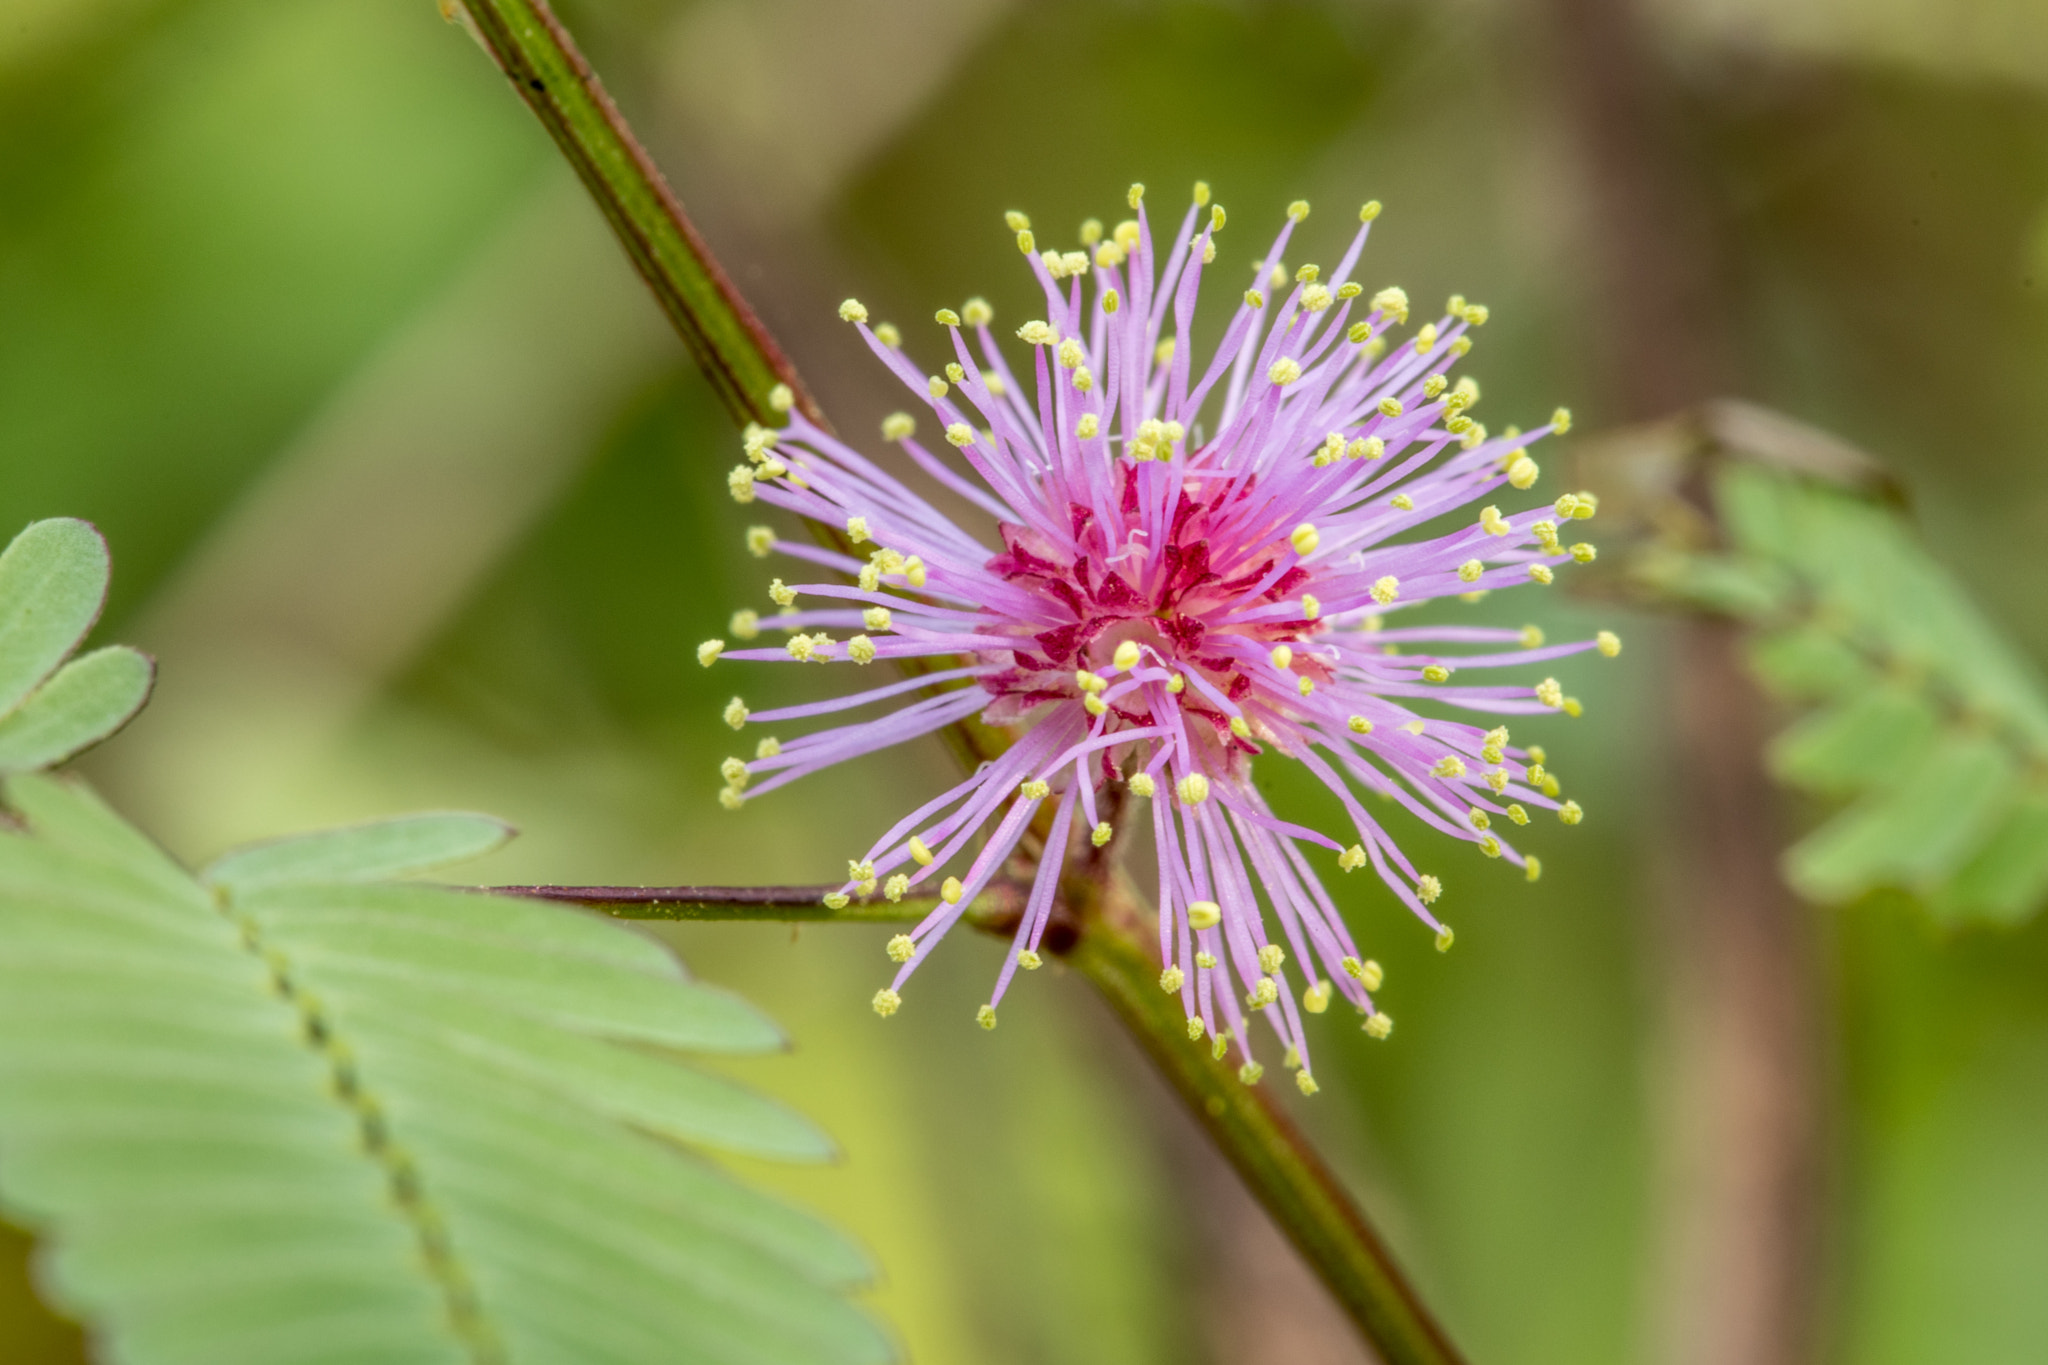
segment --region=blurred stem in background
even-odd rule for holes
[[[1660,1138],[1669,1204],[1658,1220],[1666,1239],[1656,1285],[1654,1358],[1678,1365],[1790,1365],[1810,1358],[1819,1337],[1824,1132],[1823,991],[1813,921],[1779,874],[1778,798],[1764,765],[1767,701],[1742,665],[1740,632],[1724,621],[1688,620],[1678,626],[1668,759],[1681,793],[1666,815],[1656,977],[1666,1006]],[[1736,354],[1722,221],[1682,140],[1636,0],[1550,0],[1542,11],[1599,244],[1597,363],[1610,413],[1625,422],[1660,418],[1735,388]],[[1710,521],[1713,513],[1703,481],[1678,491]]]
[[[1342,1184],[1270,1101],[1185,1038],[1182,1018],[1155,988],[1156,964],[1143,947],[1145,908],[1128,881],[1104,863],[1089,860],[1062,884],[1072,931],[1048,936],[1100,991],[1387,1365],[1447,1365],[1461,1358]],[[443,13],[469,28],[561,147],[729,410],[742,422],[775,420],[770,390],[779,385],[814,412],[792,367],[714,260],[570,37],[542,0],[444,0]],[[688,918],[820,919],[814,888],[765,888],[731,897],[711,888],[510,888],[637,916]],[[1014,927],[1014,894],[978,908],[1001,933]],[[849,906],[845,918],[916,917],[918,907]],[[957,745],[969,758],[986,746],[987,735],[972,726]]]

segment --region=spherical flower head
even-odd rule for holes
[[[1037,966],[1064,861],[1110,855],[1112,803],[1149,836],[1158,866],[1161,987],[1181,999],[1192,1038],[1239,1052],[1247,1084],[1259,1078],[1247,1015],[1268,1021],[1309,1093],[1306,1018],[1342,995],[1383,1039],[1392,1025],[1371,999],[1381,982],[1321,883],[1324,870],[1370,869],[1443,948],[1452,936],[1432,911],[1444,884],[1409,860],[1381,819],[1391,806],[1535,877],[1539,864],[1506,839],[1538,808],[1578,821],[1537,749],[1514,747],[1501,718],[1579,712],[1556,678],[1484,682],[1487,674],[1620,647],[1614,636],[1547,646],[1540,631],[1448,624],[1418,608],[1550,579],[1593,551],[1561,540],[1559,526],[1594,515],[1591,493],[1536,502],[1541,469],[1531,451],[1571,419],[1492,437],[1469,416],[1480,388],[1451,374],[1488,312],[1458,297],[1403,339],[1412,304],[1399,288],[1369,289],[1352,277],[1379,207],[1369,203],[1334,269],[1279,267],[1309,206],[1293,204],[1219,336],[1196,338],[1190,327],[1225,215],[1199,201],[1158,249],[1141,187],[1131,190],[1132,217],[1082,237],[1092,254],[1045,249],[1014,223],[1045,312],[999,335],[985,301],[938,311],[945,357],[924,369],[853,300],[839,309],[931,421],[898,412],[882,428],[902,455],[881,463],[789,410],[787,427],[752,439],[733,491],[826,525],[867,558],[758,534],[748,544],[826,571],[772,590],[781,614],[747,624],[790,633],[788,647],[704,648],[702,661],[915,662],[920,671],[827,701],[751,713],[735,700],[727,722],[802,720],[887,702],[884,712],[785,741],[727,778],[751,800],[815,771],[976,717],[1015,736],[1008,750],[880,835],[832,895],[924,896],[931,913],[888,946],[897,974],[874,1002],[888,1016],[931,945],[966,913],[1035,825],[1046,840],[1010,953],[980,1019],[988,1027],[1016,969]],[[1337,796],[1345,828],[1323,831],[1277,820],[1250,779],[1254,760],[1267,753],[1301,764]]]

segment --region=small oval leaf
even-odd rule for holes
[[[243,891],[271,886],[378,881],[425,871],[478,857],[503,845],[517,832],[511,825],[489,816],[464,812],[437,812],[400,817],[246,846],[224,854],[202,873],[203,882]]]
[[[80,657],[63,666],[11,713],[0,719],[0,773],[26,771],[58,764],[115,733],[137,714],[148,699],[154,680],[154,665],[148,656],[128,646],[112,646]]]
[[[109,552],[99,532],[88,523],[73,518],[55,518],[30,524],[0,554],[0,716],[12,711],[50,674],[89,632],[104,602],[110,571]]]

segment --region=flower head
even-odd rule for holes
[[[787,646],[723,651],[726,659],[865,665],[877,659],[917,660],[925,671],[827,701],[751,713],[753,722],[792,721],[894,702],[885,714],[774,743],[727,775],[730,806],[829,766],[973,717],[1014,730],[1015,743],[968,779],[901,819],[856,860],[834,898],[944,885],[933,913],[889,947],[900,968],[876,1005],[893,1012],[906,981],[1038,820],[1047,839],[1010,956],[981,1018],[987,1026],[1017,966],[1035,966],[1069,845],[1104,846],[1130,825],[1149,825],[1158,861],[1161,987],[1181,996],[1191,1036],[1238,1048],[1255,1079],[1246,1020],[1258,1012],[1276,1029],[1310,1091],[1303,1018],[1342,993],[1382,1038],[1392,1025],[1371,1000],[1381,972],[1358,952],[1311,859],[1372,870],[1447,949],[1452,937],[1432,911],[1443,884],[1414,866],[1360,799],[1370,792],[1489,856],[1537,870],[1506,834],[1540,809],[1578,820],[1535,748],[1514,747],[1498,717],[1578,708],[1555,681],[1474,684],[1465,677],[1608,646],[1613,638],[1544,646],[1541,631],[1399,623],[1402,613],[1432,600],[1543,581],[1591,549],[1565,546],[1559,527],[1594,512],[1590,493],[1524,506],[1540,471],[1528,450],[1570,419],[1492,438],[1470,415],[1478,385],[1449,377],[1487,311],[1461,299],[1396,343],[1410,303],[1398,288],[1365,297],[1352,275],[1379,206],[1371,204],[1334,270],[1280,265],[1308,205],[1294,204],[1213,351],[1200,356],[1189,329],[1223,215],[1198,198],[1161,253],[1136,186],[1131,221],[1083,230],[1087,251],[1035,253],[1015,226],[1044,294],[1045,314],[1010,330],[1029,354],[1022,383],[983,301],[939,313],[952,356],[929,376],[851,300],[839,310],[923,405],[944,443],[924,444],[911,415],[891,415],[882,431],[931,484],[987,516],[994,538],[965,527],[918,489],[796,413],[778,432],[751,431],[732,489],[873,543],[867,559],[769,537],[764,547],[834,572],[776,589]],[[1268,749],[1302,763],[1339,797],[1351,828],[1340,835],[1279,821],[1250,781],[1251,760]],[[1477,503],[1484,509],[1433,535],[1420,529]]]

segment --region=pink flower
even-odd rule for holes
[[[1586,493],[1525,507],[1538,470],[1527,448],[1569,425],[1564,410],[1534,432],[1491,435],[1469,415],[1477,385],[1447,378],[1487,311],[1460,299],[1397,345],[1386,336],[1410,311],[1398,288],[1366,296],[1350,278],[1379,207],[1374,203],[1333,271],[1279,266],[1308,205],[1294,204],[1215,349],[1200,366],[1188,331],[1224,213],[1198,194],[1160,263],[1137,186],[1132,222],[1083,228],[1084,251],[1038,253],[1022,214],[1010,222],[1045,295],[1046,315],[1015,330],[1032,354],[1029,387],[1011,372],[982,301],[939,313],[953,350],[941,373],[923,375],[857,301],[841,306],[877,355],[930,409],[945,443],[921,444],[908,414],[891,415],[882,431],[937,486],[993,521],[999,545],[938,508],[916,488],[797,415],[782,430],[751,429],[732,491],[845,530],[867,561],[750,531],[750,543],[856,579],[771,586],[781,617],[736,617],[735,633],[751,638],[763,623],[790,632],[786,647],[732,650],[732,659],[868,664],[878,659],[934,660],[937,669],[827,701],[752,714],[754,721],[798,720],[888,702],[898,709],[760,748],[754,761],[727,760],[727,804],[976,715],[1017,735],[999,759],[895,824],[855,861],[833,902],[879,890],[891,899],[943,876],[939,907],[888,947],[900,970],[874,1007],[893,1014],[905,982],[1050,804],[1049,837],[1009,958],[979,1019],[987,1028],[1016,968],[1034,968],[1069,844],[1117,837],[1111,818],[1149,822],[1157,859],[1162,988],[1181,997],[1192,1037],[1240,1048],[1246,1082],[1258,1079],[1245,1021],[1260,1012],[1280,1036],[1303,1091],[1314,1091],[1301,1012],[1320,1013],[1341,992],[1382,1038],[1392,1024],[1373,1004],[1381,970],[1360,954],[1313,866],[1327,849],[1346,872],[1367,864],[1446,948],[1452,932],[1431,913],[1442,884],[1416,869],[1359,797],[1386,796],[1428,826],[1539,873],[1505,835],[1543,809],[1577,823],[1537,749],[1512,746],[1505,725],[1439,718],[1448,709],[1494,718],[1578,707],[1556,683],[1465,683],[1453,675],[1533,664],[1594,648],[1617,654],[1615,637],[1545,647],[1538,631],[1398,622],[1426,601],[1551,580],[1554,567],[1594,556],[1561,532],[1596,506]],[[1278,820],[1249,780],[1253,757],[1270,750],[1304,764],[1341,799],[1352,830],[1335,835]],[[1501,501],[1441,535],[1418,529],[1495,496]],[[736,728],[750,717],[736,698],[726,717]]]

